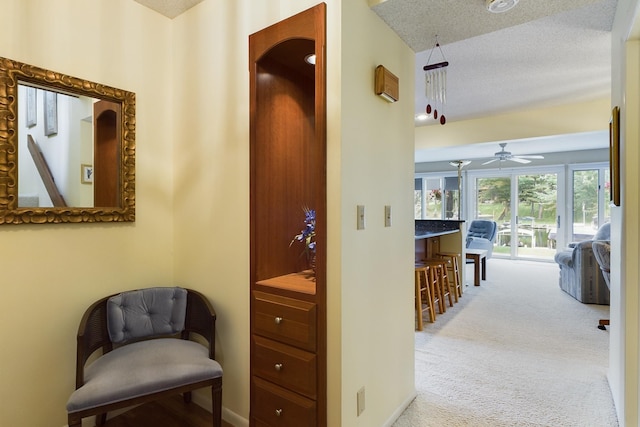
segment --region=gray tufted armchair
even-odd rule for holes
[[[69,427],[80,427],[84,418],[96,415],[97,426],[104,425],[107,412],[151,401],[175,394],[183,394],[185,402],[190,402],[192,390],[211,386],[213,416],[212,427],[221,427],[222,367],[215,359],[215,311],[207,299],[197,291],[176,287],[155,287],[125,292],[104,298],[89,306],[80,323],[77,338],[77,355],[76,388],[67,402],[68,422]],[[99,356],[92,362],[90,356],[95,353]],[[192,340],[194,334],[200,336],[201,340]]]
[[[557,252],[554,258],[558,264],[560,269],[559,285],[561,289],[579,301],[585,303],[609,305],[609,290],[595,257],[592,248],[593,241],[606,240],[610,240],[610,224],[606,223],[600,227],[593,239],[576,243],[572,243],[568,249]]]

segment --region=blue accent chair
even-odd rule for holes
[[[467,232],[466,245],[466,249],[478,249],[487,250],[487,254],[486,259],[491,258],[492,253],[497,234],[497,224],[495,221],[487,220],[472,220]]]

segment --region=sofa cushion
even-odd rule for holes
[[[67,404],[67,412],[76,412],[145,395],[149,393],[162,391],[201,381],[222,377],[222,369],[218,362],[209,358],[207,348],[193,341],[170,338],[159,338],[151,340],[138,342],[122,346],[100,357],[85,370],[85,384],[72,394]]]
[[[156,287],[139,290],[124,292],[110,298],[107,303],[107,326],[110,338],[113,343],[122,343],[132,340],[162,335],[171,335],[182,331],[184,327],[187,299],[187,289],[176,287]]]
[[[609,241],[610,239],[610,223],[605,223],[600,227],[596,233],[593,238],[594,241],[602,241],[600,240]]]

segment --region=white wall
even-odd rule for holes
[[[419,126],[415,128],[415,139],[416,149],[421,150],[436,147],[465,145],[488,142],[524,139],[605,130],[610,112],[610,100],[607,96],[596,100],[589,101],[544,108],[534,108],[474,119],[458,121],[448,120],[446,125]]]
[[[330,157],[331,207],[330,225],[340,222],[341,267],[340,282],[340,295],[342,379],[341,396],[342,409],[341,426],[381,426],[390,421],[395,411],[407,404],[414,395],[414,331],[413,290],[414,226],[412,205],[414,140],[413,114],[414,54],[369,8],[365,1],[342,1],[342,44],[341,145],[339,164],[333,164],[334,158]],[[400,100],[392,105],[374,94],[374,69],[380,63],[400,78]],[[356,392],[365,386],[366,409],[359,418],[356,414]],[[366,226],[364,230],[356,230],[356,205],[365,205]],[[384,205],[392,205],[392,227],[384,228]],[[329,304],[338,304],[338,296],[333,294]],[[338,260],[330,256],[330,267]],[[339,290],[332,285],[330,292]]]
[[[611,320],[610,369],[609,378],[621,427],[640,425],[638,388],[640,384],[639,368],[640,354],[638,350],[640,323],[639,311],[640,301],[638,286],[640,275],[638,263],[640,224],[638,213],[640,198],[638,183],[640,179],[638,168],[640,157],[640,134],[637,118],[640,114],[640,88],[638,84],[638,76],[640,72],[639,2],[635,0],[619,0],[612,35],[612,106],[619,106],[621,110],[620,156],[621,160],[621,208],[612,208],[611,305]]]
[[[90,303],[107,294],[136,287],[173,284],[172,190],[171,186],[173,141],[169,124],[173,119],[174,106],[163,96],[172,85],[170,69],[170,21],[131,0],[3,0],[0,30],[0,56],[134,92],[137,97],[136,222],[126,224],[0,225],[3,307],[0,311],[0,321],[3,325],[0,348],[0,426],[59,427],[67,423],[65,404],[75,385],[76,332],[81,316]]]

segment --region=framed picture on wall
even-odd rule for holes
[[[618,106],[613,108],[609,126],[610,146],[609,154],[610,158],[610,195],[611,205],[620,206],[620,126],[620,111]]]
[[[82,164],[81,167],[81,183],[84,184],[89,184],[93,183],[93,169],[92,165],[86,164]]]
[[[36,88],[32,87],[26,87],[26,123],[27,127],[34,127],[37,123],[37,95]]]
[[[45,135],[48,136],[52,135],[57,134],[58,130],[57,109],[57,93],[49,91],[44,91],[44,117]]]

